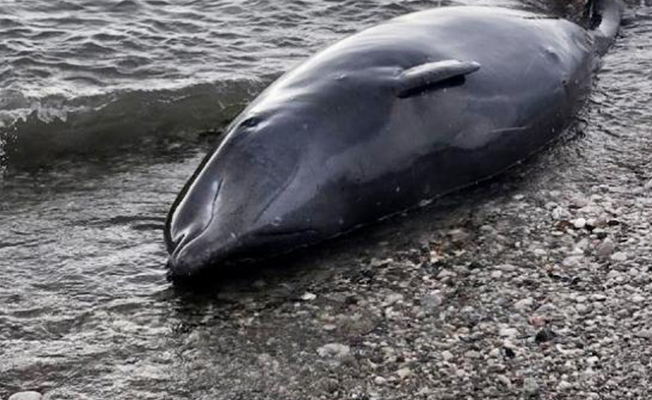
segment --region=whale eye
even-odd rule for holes
[[[253,128],[257,126],[261,121],[261,119],[257,117],[250,117],[241,122],[240,126],[246,128]]]

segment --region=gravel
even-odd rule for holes
[[[323,254],[310,254],[307,260],[330,259],[327,269],[317,268],[296,279],[265,277],[267,284],[255,290],[261,295],[244,301],[220,328],[205,328],[222,335],[241,315],[247,322],[240,327],[263,369],[277,372],[257,376],[243,360],[240,391],[226,392],[225,386],[237,381],[226,380],[210,394],[217,399],[244,392],[253,398],[328,399],[496,399],[645,399],[650,391],[652,348],[652,287],[652,209],[643,194],[614,194],[609,187],[591,186],[582,191],[552,189],[536,180],[526,185],[513,174],[489,187],[480,187],[443,201],[457,205],[436,210],[426,210],[372,229],[363,238],[358,259],[350,258],[357,245],[351,237],[321,250]],[[267,296],[278,287],[291,288],[284,300],[271,302]],[[264,377],[257,387],[248,376]],[[605,223],[577,224],[579,218]],[[512,187],[519,187],[520,196],[509,195]],[[550,209],[559,210],[562,220],[550,214]],[[257,397],[252,385],[265,393]],[[282,344],[269,341],[280,335]],[[474,204],[479,193],[486,199]]]

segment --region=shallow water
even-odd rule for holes
[[[438,219],[437,208],[425,212],[426,216],[391,222],[350,245],[318,250],[314,256],[291,262],[292,268],[262,274],[260,279],[237,280],[195,295],[174,288],[165,280],[165,253],[161,231],[170,204],[215,137],[215,133],[272,79],[324,46],[366,26],[411,11],[452,4],[446,1],[273,1],[143,0],[25,1],[9,0],[0,5],[0,57],[5,61],[0,68],[0,135],[5,169],[0,190],[0,399],[19,389],[38,389],[58,398],[234,398],[241,394],[263,393],[272,380],[257,368],[257,354],[263,350],[286,358],[289,373],[280,384],[300,386],[305,378],[299,349],[310,347],[315,339],[292,317],[269,319],[264,332],[246,331],[248,318],[265,310],[247,310],[252,298],[271,306],[291,302],[314,281],[327,282],[331,268],[355,268],[355,261],[378,251],[389,237],[396,249],[407,248]],[[606,185],[612,188],[627,187],[633,179],[650,180],[652,133],[652,21],[644,9],[623,31],[622,37],[606,57],[594,92],[578,126],[580,133],[549,150],[524,169],[532,179],[522,184],[521,191]],[[535,2],[471,0],[454,4],[483,4],[547,10],[551,7]],[[471,193],[463,208],[482,202],[482,193]],[[395,230],[408,230],[402,241],[395,241]]]

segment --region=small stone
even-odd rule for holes
[[[597,293],[590,296],[591,300],[598,302],[603,302],[607,300],[607,296],[606,296],[603,294]]]
[[[339,359],[347,357],[350,353],[350,347],[346,345],[337,343],[331,343],[323,346],[317,349],[317,353],[322,357],[327,358],[334,358]]]
[[[587,368],[582,374],[586,379],[592,379],[597,374],[596,371],[591,368]]]
[[[550,341],[554,339],[556,335],[551,329],[545,328],[539,331],[535,336],[535,342],[539,344]]]
[[[647,190],[651,190],[652,188],[652,179],[650,179],[644,186],[645,189]]]
[[[440,295],[436,292],[434,292],[422,297],[420,300],[421,307],[427,311],[433,311],[438,309],[441,305],[443,301]]]
[[[396,293],[392,293],[386,297],[384,304],[386,306],[390,306],[398,302],[403,301],[404,297],[402,294]]]
[[[582,256],[578,255],[575,255],[567,257],[562,261],[562,265],[565,267],[570,268],[578,266],[583,258]]]
[[[588,239],[585,238],[581,240],[575,245],[575,251],[579,254],[583,254],[585,250],[589,247],[589,243],[590,244]]]
[[[518,330],[515,328],[501,328],[499,332],[499,336],[504,337],[516,337],[518,334]]]
[[[481,355],[479,352],[472,350],[470,350],[464,353],[464,358],[471,359],[476,359],[481,357]]]
[[[449,270],[443,270],[437,275],[437,279],[442,280],[449,278],[453,278],[457,276],[458,275],[454,272]]]
[[[535,327],[543,327],[546,323],[546,318],[542,316],[538,315],[531,315],[529,319],[530,324],[534,326]]]
[[[533,397],[537,396],[539,393],[539,386],[535,379],[533,378],[525,378],[523,382],[523,391],[526,396]]]
[[[540,306],[535,311],[539,314],[546,315],[554,313],[558,310],[557,309],[554,304],[549,303],[545,303]]]
[[[503,264],[497,267],[498,268],[504,272],[513,272],[517,270],[518,268],[515,266],[511,264]]]
[[[412,376],[413,373],[411,369],[407,368],[401,368],[396,372],[400,379],[405,379],[411,376]]]
[[[589,205],[590,201],[588,198],[581,196],[577,196],[572,199],[572,205],[577,208],[583,208]]]
[[[383,259],[373,258],[370,261],[369,265],[374,268],[379,267],[383,267],[388,265],[394,262],[394,259],[390,258]]]
[[[587,359],[587,363],[592,366],[593,366],[599,363],[600,358],[596,356],[592,356]]]
[[[544,249],[538,248],[533,251],[534,255],[540,257],[544,257],[547,255],[547,251]]]
[[[612,261],[621,262],[628,260],[626,259],[628,258],[626,253],[622,252],[616,252],[618,253],[614,253],[610,258]]]
[[[641,303],[645,301],[646,299],[645,297],[639,294],[635,294],[631,296],[630,300],[634,303]]]
[[[466,241],[470,238],[470,234],[465,231],[462,229],[455,229],[448,232],[449,236],[452,241],[457,243]]]
[[[510,358],[510,359],[516,357],[516,353],[515,352],[512,348],[508,347],[504,347],[503,350],[505,357]]]
[[[599,227],[605,227],[608,223],[608,217],[606,214],[602,214],[598,216],[598,217],[595,221],[595,227],[601,228]]]
[[[569,215],[568,211],[567,211],[563,208],[559,206],[556,206],[551,212],[552,217],[556,220],[561,220]]]
[[[559,390],[567,390],[572,388],[573,386],[572,384],[567,381],[563,380],[559,382],[558,387]]]
[[[9,397],[9,400],[41,400],[43,396],[39,393],[34,391],[24,391],[26,392],[22,392],[16,393]]]
[[[534,304],[534,299],[530,297],[517,301],[514,305],[514,308],[519,311],[524,311],[530,309]]]
[[[577,219],[573,221],[573,224],[576,229],[583,229],[586,227],[587,223],[586,219],[584,218],[577,218]]]
[[[644,329],[635,333],[635,336],[639,338],[646,339],[652,339],[652,329]]]
[[[609,239],[605,239],[597,248],[596,251],[596,255],[601,258],[608,258],[612,255],[615,250],[615,246],[613,242]]]
[[[301,300],[306,301],[312,301],[316,299],[318,297],[314,294],[309,292],[305,292],[301,297]]]
[[[454,358],[454,356],[450,351],[446,350],[444,350],[441,354],[443,359],[448,362]]]
[[[578,314],[586,314],[589,310],[589,306],[588,306],[585,304],[577,304],[575,307],[576,311],[577,309]]]
[[[377,385],[383,385],[387,383],[387,380],[384,378],[380,376],[376,376],[374,379],[374,383]]]
[[[510,379],[507,376],[503,375],[499,375],[496,377],[498,381],[504,385],[509,388],[511,388],[512,384]]]

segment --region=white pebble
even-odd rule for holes
[[[573,224],[576,229],[583,229],[586,227],[587,223],[586,219],[584,218],[577,218],[577,219],[573,221]]]
[[[493,271],[491,274],[491,278],[494,279],[499,279],[501,278],[503,274],[502,271]]]
[[[563,380],[558,384],[558,389],[561,390],[567,390],[572,388],[573,386],[572,384],[567,381]]]
[[[539,248],[538,248],[533,251],[534,255],[538,256],[539,257],[543,257],[547,255],[547,251],[543,249]]]
[[[403,368],[401,369],[400,369],[396,372],[400,379],[405,379],[409,377],[413,374],[411,369],[407,368]]]
[[[34,391],[25,391],[27,392],[22,392],[16,393],[9,397],[9,400],[41,400],[43,396],[39,393]]]
[[[645,297],[639,294],[634,294],[636,295],[631,296],[630,300],[634,303],[641,303],[645,301],[646,300]]]
[[[518,334],[518,330],[515,328],[501,328],[499,332],[499,336],[504,337],[516,337]]]
[[[331,343],[323,346],[317,349],[317,353],[322,357],[327,358],[344,358],[350,354],[350,348],[349,346],[337,343]]]
[[[305,301],[310,301],[315,300],[317,296],[316,295],[312,293],[307,292],[301,296],[301,299]]]
[[[534,299],[530,297],[517,301],[514,305],[515,310],[523,311],[527,310],[532,307],[534,303]]]
[[[628,258],[626,253],[622,252],[616,252],[618,253],[614,253],[610,258],[612,261],[621,262],[628,260],[626,259]]]
[[[396,293],[391,293],[393,294],[389,294],[385,300],[384,304],[385,306],[389,306],[395,304],[395,303],[403,301],[404,297],[402,294]]]

